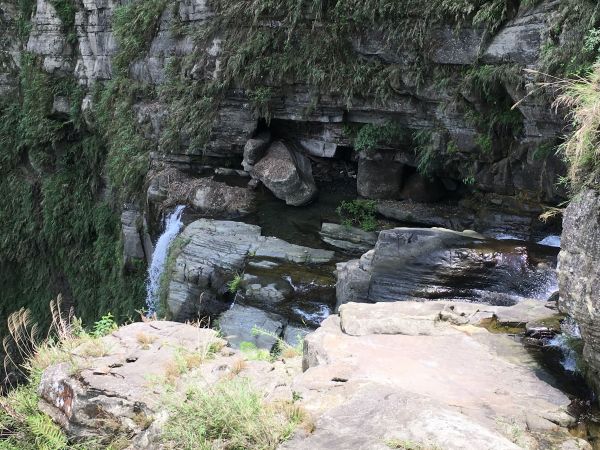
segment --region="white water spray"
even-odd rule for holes
[[[573,347],[573,341],[582,339],[578,324],[571,318],[567,318],[561,325],[562,333],[555,336],[552,340],[548,342],[548,346],[556,347],[560,349],[563,355],[561,362],[561,364],[566,371],[573,372],[578,372],[577,359],[577,354]]]
[[[174,212],[167,217],[165,221],[164,231],[158,240],[153,255],[151,264],[148,270],[147,289],[147,295],[146,302],[148,310],[148,315],[155,313],[158,302],[159,291],[160,287],[160,280],[163,273],[170,246],[173,241],[180,231],[183,224],[181,218],[185,206],[179,205]]]

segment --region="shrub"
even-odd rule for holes
[[[376,209],[376,202],[371,200],[354,200],[350,201],[343,201],[336,210],[342,221],[342,224],[346,226],[357,226],[366,231],[375,231],[378,225],[375,217]]]

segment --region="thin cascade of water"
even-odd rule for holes
[[[561,364],[566,371],[573,372],[578,372],[577,358],[578,356],[573,347],[573,342],[582,338],[578,324],[570,317],[561,323],[561,327],[562,333],[557,335],[551,340],[548,343],[549,346],[559,348],[563,354],[563,358],[561,360]]]
[[[170,246],[172,242],[179,233],[183,225],[181,217],[185,207],[180,205],[165,220],[164,232],[158,239],[148,271],[147,286],[146,284],[147,292],[146,303],[149,315],[155,314],[159,298],[160,282],[165,266]]]

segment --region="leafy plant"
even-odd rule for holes
[[[395,124],[391,123],[387,123],[383,125],[368,124],[363,126],[358,132],[354,141],[354,149],[357,151],[369,151],[374,149],[381,145],[390,145],[406,137],[406,133],[402,128]]]
[[[240,343],[240,351],[242,352],[246,359],[250,360],[267,361],[271,361],[272,357],[271,353],[267,350],[263,349],[259,349],[254,343],[245,341]]]
[[[110,313],[105,314],[99,321],[95,322],[92,333],[91,332],[92,336],[97,338],[105,336],[113,332],[118,329],[118,326],[114,319],[113,315]]]
[[[375,217],[376,211],[376,202],[371,200],[359,200],[343,201],[336,210],[342,221],[342,224],[346,226],[357,226],[366,231],[375,231],[378,225]]]
[[[227,285],[228,289],[230,293],[235,294],[240,289],[242,281],[243,281],[243,274],[238,273],[234,275],[233,279],[228,282]]]

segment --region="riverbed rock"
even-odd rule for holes
[[[584,343],[583,357],[587,365],[589,380],[594,384],[596,391],[600,391],[600,328],[598,321],[600,314],[600,220],[600,195],[597,191],[588,189],[577,195],[570,203],[564,215],[563,233],[561,243],[562,249],[559,256],[559,265],[560,309],[575,319],[579,325]]]
[[[239,348],[241,343],[248,342],[254,344],[257,348],[271,350],[276,343],[278,337],[283,337],[284,328],[287,322],[283,317],[273,314],[267,313],[259,309],[238,304],[235,305],[219,317],[219,326],[221,333],[228,342],[235,348]]]
[[[551,266],[531,265],[527,248],[507,242],[488,240],[474,232],[458,232],[442,229],[397,228],[380,232],[374,251],[366,253],[361,259],[337,264],[337,294],[338,306],[348,302],[373,302],[409,300],[457,300],[478,301],[494,304],[511,304],[528,297],[546,296],[544,289],[552,289],[556,276]],[[541,289],[542,282],[549,284]]]
[[[228,307],[226,296],[229,290],[228,283],[243,272],[249,260],[265,261],[277,264],[317,265],[326,263],[332,260],[334,253],[330,251],[309,248],[288,243],[278,238],[261,236],[261,227],[238,222],[202,219],[189,224],[178,238],[180,246],[174,246],[176,253],[169,256],[174,265],[167,268],[168,286],[166,302],[169,314],[178,320],[187,320],[195,317],[208,315],[213,316],[225,311]]]
[[[367,158],[363,157],[359,159],[357,179],[357,192],[362,196],[371,199],[394,199],[398,198],[403,182],[404,164],[393,161],[393,154],[387,154],[380,157],[371,157]]]
[[[341,249],[349,253],[356,253],[361,254],[373,248],[377,241],[377,232],[368,232],[355,227],[348,226],[330,223],[323,223],[319,234],[324,242],[330,245]]]
[[[311,161],[305,156],[293,150],[281,141],[275,141],[268,149],[266,154],[259,162],[255,164],[251,171],[252,176],[260,180],[276,197],[285,201],[289,206],[300,206],[308,203],[314,199],[317,193],[317,188],[312,173]]]

